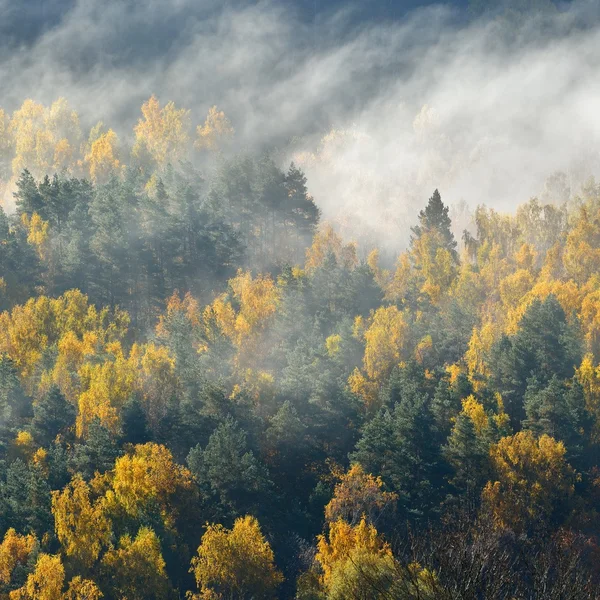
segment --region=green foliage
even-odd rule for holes
[[[259,512],[267,507],[260,504],[268,500],[271,485],[266,468],[259,462],[247,445],[246,434],[233,419],[229,418],[214,431],[204,449],[199,446],[194,447],[190,452],[187,459],[188,466],[196,478],[202,490],[217,501],[226,515],[236,516],[250,512]]]
[[[56,385],[52,385],[50,389],[37,401],[33,404],[33,417],[31,421],[31,428],[33,436],[40,445],[47,446],[55,439],[58,434],[65,433],[67,429],[74,427],[76,412],[75,407],[69,403]]]
[[[493,375],[495,386],[502,395],[508,413],[514,426],[518,426],[519,422],[525,417],[523,402],[530,378],[535,378],[540,386],[546,386],[553,377],[563,380],[572,378],[582,358],[581,345],[576,332],[568,322],[564,311],[554,295],[549,295],[544,301],[534,300],[521,319],[517,333],[513,336],[502,338],[494,350]]]
[[[52,588],[53,598],[176,598],[200,599],[295,597],[306,600],[369,598],[558,598],[556,590],[577,590],[568,598],[592,598],[579,592],[599,584],[589,557],[598,535],[598,441],[600,440],[600,279],[598,277],[598,191],[591,185],[578,202],[579,211],[533,199],[508,216],[482,206],[475,210],[462,254],[454,237],[449,208],[436,190],[419,215],[408,247],[392,269],[393,257],[343,238],[344,222],[323,225],[304,172],[293,163],[282,171],[278,154],[234,154],[233,130],[224,113],[211,109],[196,146],[202,172],[187,160],[189,112],[153,98],[145,104],[130,158],[115,133],[98,125],[59,174],[45,173],[56,162],[60,139],[36,137],[32,149],[18,153],[15,215],[0,210],[0,535],[14,527],[0,556],[0,595],[12,591],[11,600],[34,597],[36,586]],[[50,112],[30,101],[18,119],[40,118]],[[554,178],[552,195],[564,199],[566,178]],[[28,547],[17,567],[3,558]],[[85,139],[68,133],[66,145]]]

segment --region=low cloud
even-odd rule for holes
[[[13,111],[27,96],[46,103],[65,95],[87,126],[100,119],[119,130],[122,137],[130,135],[142,102],[152,94],[191,109],[196,124],[203,120],[209,106],[217,103],[234,121],[238,149],[276,147],[283,160],[296,159],[306,170],[311,190],[327,219],[336,221],[347,234],[397,248],[406,243],[408,226],[436,186],[447,203],[485,203],[504,210],[543,192],[546,179],[560,170],[574,192],[584,179],[599,172],[600,119],[598,115],[600,47],[599,2],[576,2],[551,13],[538,14],[511,21],[504,18],[467,21],[463,12],[444,6],[423,7],[394,22],[358,23],[352,8],[329,12],[312,21],[284,2],[228,3],[195,0],[107,1],[79,0],[57,4],[45,22],[32,21],[29,37],[10,37],[1,49],[2,106]],[[3,14],[16,18],[5,0],[0,6]]]

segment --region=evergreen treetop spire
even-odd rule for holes
[[[411,239],[411,245],[415,240],[420,238],[423,234],[437,231],[442,240],[442,246],[449,251],[456,260],[458,257],[456,251],[457,244],[451,229],[451,220],[449,216],[449,207],[443,204],[439,191],[436,189],[430,198],[426,207],[419,214],[419,225],[411,228],[411,230],[414,235]]]

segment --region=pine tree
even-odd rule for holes
[[[292,162],[285,177],[285,190],[287,198],[284,207],[285,213],[285,218],[289,218],[300,237],[311,240],[319,221],[320,211],[316,205],[306,186],[307,180],[303,172]]]
[[[362,465],[366,472],[381,476],[391,490],[399,494],[399,506],[407,518],[418,520],[432,518],[443,490],[446,468],[440,454],[434,420],[429,407],[429,401],[422,394],[408,398],[397,404],[393,412],[383,411],[363,428],[362,436],[351,456],[351,460]]]
[[[212,433],[204,450],[198,445],[190,451],[187,460],[188,466],[197,479],[202,489],[220,503],[222,509],[229,515],[238,515],[259,510],[259,505],[264,511],[271,485],[266,468],[259,462],[247,445],[246,434],[233,419],[229,418]]]
[[[51,529],[52,522],[50,488],[39,469],[35,465],[29,466],[18,458],[10,464],[6,470],[4,479],[0,481],[0,523],[9,524],[19,532],[34,532],[40,539],[43,534]]]
[[[8,444],[16,431],[24,426],[32,414],[32,404],[31,399],[27,397],[23,390],[16,370],[12,361],[7,357],[0,356],[0,454],[4,445]]]
[[[453,471],[450,482],[457,492],[465,498],[469,510],[474,511],[477,507],[482,488],[489,477],[489,443],[485,438],[477,435],[473,421],[467,414],[461,412],[456,418],[455,423],[446,445],[443,449],[444,456],[452,467]]]
[[[18,211],[30,215],[36,212],[46,220],[47,216],[42,196],[39,192],[35,179],[26,168],[21,174],[16,184],[18,189],[14,194]]]
[[[539,386],[546,387],[554,376],[560,381],[572,378],[576,367],[581,361],[582,355],[580,342],[576,330],[569,325],[562,307],[554,295],[550,295],[544,300],[535,300],[527,309],[520,322],[518,332],[512,337],[503,336],[493,349],[492,378],[495,387],[502,395],[506,410],[510,417],[513,429],[518,430],[521,422],[525,417],[523,402],[530,378],[535,378]]]
[[[583,448],[584,438],[584,432],[589,432],[591,424],[589,415],[586,410],[583,390],[577,381],[562,382],[555,374],[546,387],[541,387],[536,380],[531,379],[524,399],[526,418],[523,422],[524,427],[531,430],[538,436],[546,434],[555,439],[564,442],[567,449],[567,459],[576,466],[576,459],[580,457]]]
[[[143,444],[150,441],[151,437],[148,428],[146,415],[143,409],[142,405],[138,396],[134,394],[124,406],[122,410],[121,417],[122,441],[126,443],[137,444]]]
[[[112,435],[106,428],[101,425],[100,421],[96,418],[90,423],[87,437],[85,443],[76,445],[71,460],[71,465],[74,471],[81,473],[85,479],[90,479],[96,471],[103,473],[113,468],[115,460],[119,455],[119,450],[117,446],[116,441]]]
[[[445,379],[441,379],[436,388],[432,402],[432,413],[435,419],[436,427],[442,438],[446,439],[450,433],[452,426],[452,419],[461,412],[461,397],[467,397],[468,393],[463,396],[456,391]]]
[[[449,251],[455,262],[458,262],[458,256],[456,250],[457,243],[451,230],[451,220],[449,216],[449,208],[443,204],[438,190],[436,188],[425,209],[420,211],[419,216],[419,225],[415,226],[411,229],[414,237],[411,237],[411,247],[423,234],[435,232],[441,237],[441,247]]]
[[[55,438],[59,433],[63,432],[74,425],[76,414],[75,408],[64,396],[56,385],[52,385],[50,389],[33,405],[33,411],[34,415],[31,424],[32,433],[37,442],[44,446],[48,446]]]

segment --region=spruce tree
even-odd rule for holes
[[[442,242],[441,246],[450,252],[455,261],[458,262],[458,255],[456,251],[457,243],[451,230],[451,220],[449,216],[449,208],[443,204],[439,191],[436,189],[429,200],[427,206],[419,214],[419,224],[411,228],[413,235],[411,238],[411,245],[425,233],[437,232],[441,238]]]
[[[258,511],[268,497],[271,485],[266,468],[262,465],[249,448],[246,439],[246,434],[233,419],[229,418],[213,432],[204,450],[198,445],[191,450],[187,459],[188,466],[196,478],[205,494],[217,501],[226,515],[235,516]]]
[[[123,442],[133,444],[143,444],[150,441],[151,437],[148,428],[146,415],[144,411],[139,398],[137,395],[133,395],[124,406],[121,413],[121,422],[122,438]]]
[[[452,467],[452,473],[449,480],[458,495],[464,498],[470,511],[474,511],[478,504],[479,497],[482,489],[489,477],[489,441],[477,435],[472,418],[461,412],[455,419],[455,423],[446,445],[443,449],[444,456]]]
[[[75,421],[76,413],[75,407],[67,400],[56,385],[52,385],[48,391],[33,405],[33,411],[34,415],[31,424],[32,433],[36,441],[44,446],[48,446],[56,437],[59,433],[63,432],[74,425]]]
[[[585,399],[582,387],[576,380],[561,381],[555,374],[546,387],[541,387],[536,380],[530,380],[529,386],[525,395],[524,404],[526,416],[522,426],[535,432],[538,436],[546,434],[566,444],[568,460],[573,463],[582,453],[584,441],[584,432],[589,432],[591,424],[589,414],[585,407]]]
[[[511,337],[503,336],[493,349],[492,378],[495,387],[501,394],[514,429],[519,429],[521,421],[526,417],[523,405],[525,395],[530,379],[535,378],[538,386],[546,387],[554,376],[561,381],[573,378],[576,366],[580,364],[582,356],[581,346],[577,332],[568,322],[565,314],[555,295],[550,295],[544,300],[534,300],[521,319],[517,333]]]
[[[120,453],[114,436],[102,425],[98,419],[94,419],[90,424],[87,438],[84,443],[76,444],[71,460],[71,466],[74,471],[81,473],[85,479],[90,479],[97,470],[101,474],[113,468],[116,459]]]

